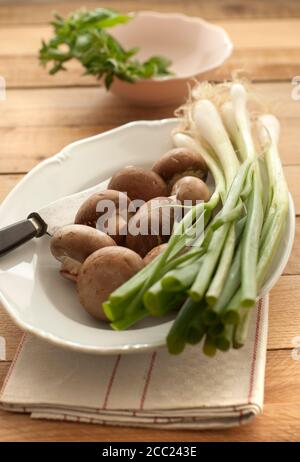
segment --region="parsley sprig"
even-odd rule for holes
[[[146,79],[171,75],[169,68],[171,61],[163,56],[153,56],[142,63],[133,57],[140,50],[136,48],[125,50],[122,45],[105,30],[116,25],[127,23],[135,17],[131,15],[124,15],[110,9],[98,8],[92,11],[78,10],[65,19],[55,13],[52,23],[54,35],[48,42],[42,41],[42,46],[39,52],[39,60],[45,67],[49,62],[53,63],[48,73],[53,74],[65,69],[65,63],[73,59],[78,60],[85,69],[84,74],[95,75],[98,79],[103,78],[106,87],[108,90],[115,77],[128,82],[134,82],[139,79]]]

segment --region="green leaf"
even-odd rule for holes
[[[106,89],[109,89],[113,81],[114,75],[113,77],[113,73],[110,73],[106,75],[105,80],[104,79]]]
[[[79,61],[84,69],[84,75],[94,75],[98,79],[103,77],[105,86],[109,89],[115,77],[121,80],[132,83],[141,78],[145,79],[170,74],[168,68],[171,63],[169,59],[159,56],[154,56],[142,63],[132,57],[140,50],[136,47],[127,50],[111,35],[105,29],[119,24],[123,24],[133,19],[134,15],[124,15],[110,9],[102,8],[97,8],[93,11],[79,10],[74,12],[65,19],[56,13],[51,24],[54,30],[54,36],[47,42],[43,40],[39,53],[40,63],[44,65],[51,62],[50,75],[66,69],[62,65],[73,58]]]
[[[126,54],[127,58],[129,58],[133,56],[139,52],[140,48],[139,47],[135,47],[131,49],[130,48],[127,52],[126,50]]]
[[[82,52],[88,49],[91,45],[92,38],[90,34],[85,34],[78,36],[76,40],[75,47],[77,51]]]
[[[124,24],[132,20],[132,17],[124,15],[119,15],[114,17],[108,18],[98,22],[97,26],[102,28],[106,28],[113,27],[120,24]]]

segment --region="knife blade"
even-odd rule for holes
[[[66,196],[55,201],[40,209],[29,214],[27,218],[4,228],[0,229],[0,256],[4,255],[23,244],[34,238],[39,238],[47,234],[52,236],[59,227],[74,223],[74,219],[77,211],[84,201],[90,196],[107,188],[110,179],[108,179],[94,186],[74,194]]]

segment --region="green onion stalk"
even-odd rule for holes
[[[265,217],[260,244],[257,271],[257,281],[258,289],[261,289],[267,272],[271,265],[279,244],[287,219],[289,203],[288,190],[282,167],[278,150],[278,145],[280,125],[276,117],[270,114],[259,116],[258,135],[264,150],[264,157],[268,174],[271,201]],[[241,315],[240,324],[236,327],[234,335],[234,346],[238,348],[244,345],[247,337],[247,333],[249,325],[250,313],[248,309],[241,309]]]
[[[159,280],[166,270],[172,269],[173,265],[177,263],[176,258],[186,245],[187,230],[189,231],[194,226],[194,222],[201,212],[209,211],[211,207],[218,203],[214,195],[209,202],[198,204],[191,209],[181,221],[176,225],[165,250],[158,258],[156,258],[148,271],[145,269],[140,279],[137,278],[134,285],[128,284],[126,290],[122,285],[121,290],[123,293],[120,298],[120,292],[118,290],[111,294],[108,301],[104,303],[103,307],[107,316],[112,322],[111,326],[115,329],[124,328],[124,326],[129,327],[135,323],[139,312],[143,311],[144,317],[148,314],[145,309],[143,301],[147,290]],[[191,256],[186,255],[187,259]],[[172,265],[172,257],[174,260]],[[179,262],[182,262],[182,257]]]
[[[175,320],[167,337],[167,345],[171,354],[180,354],[187,344],[195,345],[203,341],[203,352],[209,356],[214,356],[217,350],[228,351],[231,347],[240,348],[246,341],[251,309],[254,305],[281,238],[288,211],[288,192],[278,152],[279,123],[273,115],[264,115],[259,117],[257,126],[251,122],[248,110],[248,92],[240,82],[222,85],[200,85],[192,91],[190,100],[178,111],[180,124],[172,135],[175,146],[193,150],[204,159],[214,180],[214,191],[209,201],[192,207],[180,222],[176,223],[165,251],[140,272],[112,293],[104,305],[104,310],[114,329],[125,329],[147,316],[163,316],[172,310],[177,313]],[[252,133],[255,128],[262,146],[263,156],[259,157]],[[204,95],[202,89],[209,90]],[[269,186],[263,189],[265,182]]]

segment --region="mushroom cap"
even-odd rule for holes
[[[101,201],[111,201],[114,203],[116,212],[117,214],[122,216],[127,221],[127,212],[130,201],[127,195],[119,191],[108,189],[92,195],[85,201],[83,203],[79,209],[75,217],[75,224],[80,224],[96,228],[98,218],[102,215],[107,212],[106,207],[103,212],[97,211],[97,207],[99,211],[99,205]]]
[[[167,186],[164,180],[155,172],[151,170],[133,166],[127,166],[119,171],[112,177],[108,186],[110,188],[127,193],[131,200],[139,199],[147,202],[151,199],[159,196],[163,196],[167,195]]]
[[[201,201],[208,201],[210,197],[210,192],[208,187],[205,182],[198,178],[191,176],[185,176],[177,181],[174,185],[172,189],[172,194],[176,194],[177,200],[183,203],[185,201],[192,201],[193,206],[197,201],[203,200]]]
[[[100,231],[87,226],[74,224],[75,225],[69,225],[59,228],[51,238],[50,247],[51,252],[57,260],[62,261],[66,257],[70,257],[80,262],[84,262],[87,257],[96,250],[100,249],[107,246],[112,246],[116,245],[112,238],[106,234]]]
[[[174,208],[167,206],[174,204],[174,200],[168,197],[158,197],[149,201],[141,207],[131,219],[128,224],[128,233],[126,239],[126,246],[134,251],[143,257],[153,248],[165,242],[167,242],[172,231],[174,223]]]
[[[130,202],[130,200],[126,194],[118,191],[108,189],[91,196],[82,204],[76,215],[75,220],[75,224],[83,224],[97,229],[104,232],[113,238],[118,245],[124,244],[128,219],[132,214],[128,213],[128,209]],[[108,209],[110,205],[112,205],[112,209]],[[113,202],[111,204],[107,201]],[[101,206],[101,200],[102,202],[102,209]]]
[[[151,249],[146,255],[143,259],[145,265],[147,265],[152,261],[165,250],[168,244],[167,243],[163,243]]]
[[[110,294],[116,289],[144,267],[143,259],[137,254],[129,249],[123,247],[116,246],[112,247],[106,247],[91,254],[84,262],[80,270],[77,281],[77,290],[81,304],[89,314],[98,319],[103,320],[107,320],[102,308],[102,303],[107,300]]]
[[[58,229],[51,239],[50,246],[51,253],[56,259],[62,263],[61,274],[68,279],[75,280],[81,265],[90,254],[97,250],[107,246],[115,246],[116,244],[111,237],[100,231],[87,226],[74,224],[75,225],[68,225]]]
[[[207,166],[203,158],[197,152],[184,148],[174,148],[167,152],[154,163],[152,170],[162,177],[168,184],[170,189],[177,180],[183,176],[195,176],[202,179],[205,179],[208,171]]]

